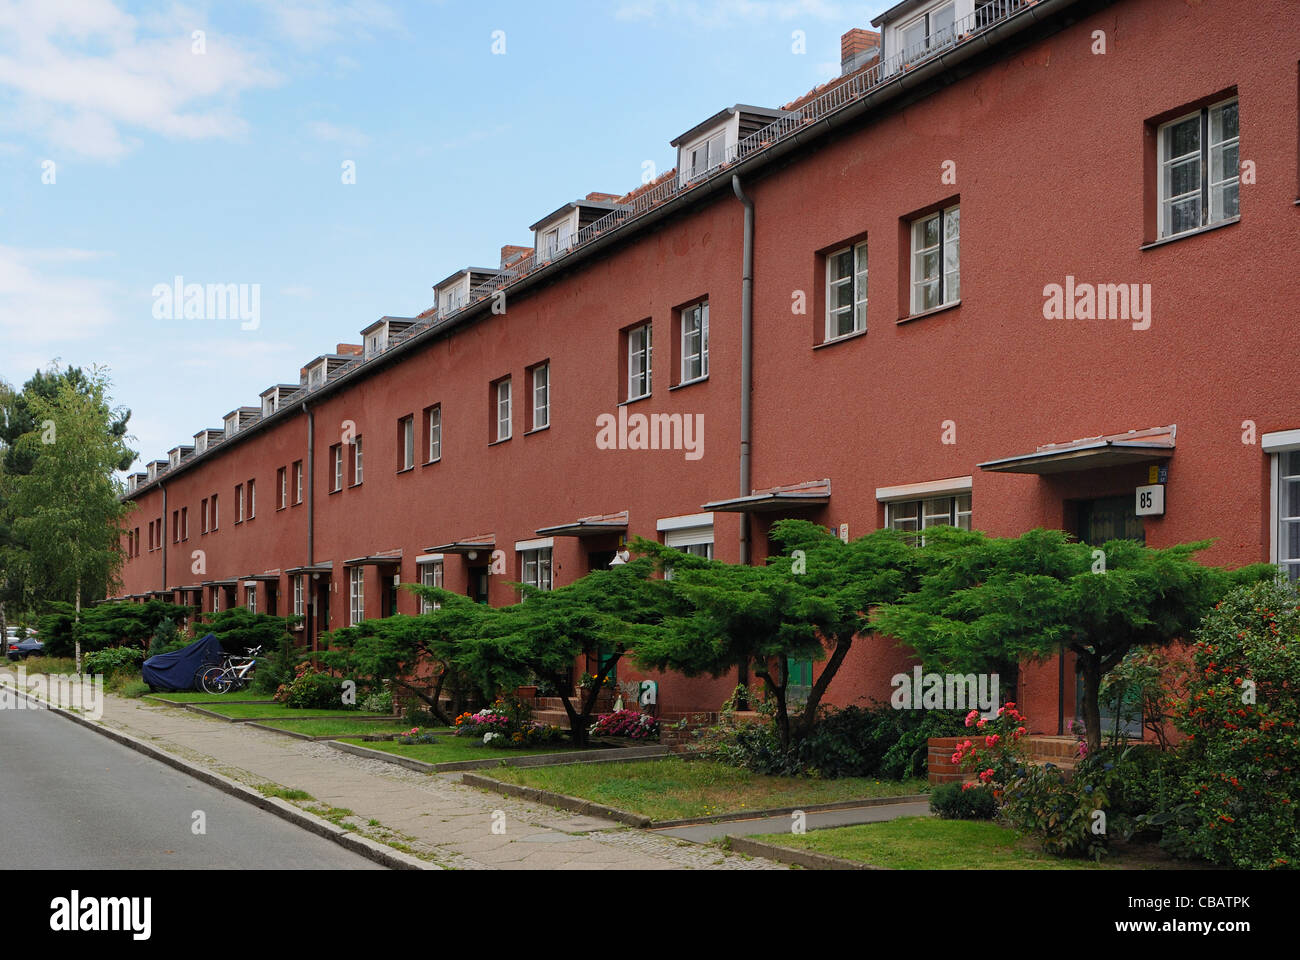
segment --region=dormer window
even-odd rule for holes
[[[720,131],[712,137],[693,146],[685,154],[687,162],[686,168],[689,178],[698,177],[719,166],[724,162],[726,136],[725,131]]]
[[[899,31],[902,57],[908,59],[923,55],[930,49],[952,42],[955,36],[954,30],[955,20],[955,4],[950,2],[938,6],[924,13],[912,21],[902,24]]]
[[[571,220],[566,220],[550,228],[542,231],[540,235],[540,244],[543,258],[550,258],[571,247],[573,234]]]
[[[272,394],[262,398],[262,416],[267,417],[275,413],[278,407],[278,400],[276,394]]]
[[[365,357],[368,359],[380,353],[386,348],[387,344],[386,330],[382,329],[378,332],[368,335],[365,339]]]
[[[206,451],[207,447],[207,437],[206,432],[202,434],[196,435],[196,453],[200,454]]]
[[[239,415],[236,413],[225,418],[224,422],[225,436],[228,438],[232,437],[239,431]]]
[[[322,363],[308,370],[308,374],[307,385],[309,389],[313,389],[325,384],[326,366]]]
[[[174,450],[169,453],[169,461],[170,467],[174,468],[179,465],[181,457],[180,456],[180,452]]]

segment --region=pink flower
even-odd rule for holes
[[[969,727],[974,724],[978,715],[978,710],[972,710],[966,715],[965,722],[965,726]]]
[[[990,782],[995,774],[994,770],[990,768],[979,774],[980,781],[986,783]]]
[[[1000,741],[1000,736],[996,734],[993,734],[986,737],[985,740],[986,746],[991,748],[996,746]]]
[[[977,726],[979,728],[983,728],[988,722],[988,718],[982,718],[978,721]]]

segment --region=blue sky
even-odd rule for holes
[[[150,3],[107,0],[0,0],[0,377],[17,386],[50,361],[109,367],[116,401],[133,409],[131,427],[143,465],[278,382],[297,382],[299,367],[384,314],[409,317],[432,304],[431,285],[462,266],[496,264],[503,243],[532,244],[527,226],[562,203],[594,191],[622,193],[638,185],[647,159],[661,172],[675,164],[669,140],[725,106],[740,102],[776,107],[837,74],[840,35],[890,6],[820,0],[611,0],[607,2],[382,2],[378,0],[224,0],[208,3]],[[179,275],[188,283],[259,284],[260,326],[245,331],[238,320],[155,319],[153,289]],[[343,162],[355,162],[356,183],[342,184]],[[806,36],[806,53],[791,52],[796,29]],[[505,54],[493,54],[494,31],[504,31]]]

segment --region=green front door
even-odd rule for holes
[[[1078,516],[1079,540],[1097,548],[1110,540],[1125,539],[1145,544],[1145,534],[1141,519],[1136,515],[1133,495],[1095,499],[1080,503]],[[1129,737],[1140,736],[1142,727],[1140,697],[1138,691],[1134,690],[1120,703],[1103,701],[1099,704],[1103,734],[1113,733],[1118,723],[1121,733]],[[1078,676],[1076,684],[1076,705],[1083,702],[1082,676]],[[1076,720],[1082,720],[1076,708]]]
[[[813,660],[797,660],[787,658],[788,682],[786,694],[787,703],[792,703],[796,701],[806,701],[810,693],[813,682]]]

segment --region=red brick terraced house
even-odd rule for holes
[[[952,523],[1010,536],[1038,526],[1066,529],[1091,543],[1127,534],[1155,547],[1215,536],[1205,560],[1226,565],[1272,560],[1300,572],[1300,398],[1294,330],[1300,298],[1300,4],[1286,0],[905,0],[844,39],[844,75],[783,107],[729,106],[676,138],[677,169],[625,195],[591,193],[534,222],[532,246],[505,246],[497,267],[463,267],[436,286],[436,304],[416,318],[384,317],[303,367],[297,384],[276,385],[127,482],[133,512],[121,596],[161,595],[209,610],[237,605],[305,617],[304,642],[357,619],[420,611],[401,583],[435,583],[497,605],[517,600],[509,581],[560,586],[612,561],[628,536],[641,535],[730,562],[762,562],[772,521],[799,516],[845,534]],[[857,645],[829,691],[833,703],[889,698],[890,678],[914,662],[891,640],[871,637]],[[1051,663],[1022,671],[1020,699],[1039,732],[1055,733],[1076,708],[1073,665]],[[716,709],[737,680],[658,676],[661,712]]]

